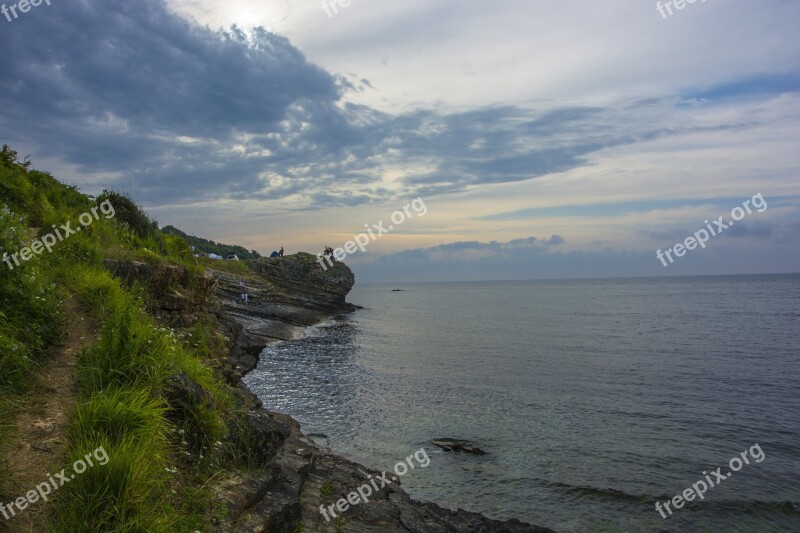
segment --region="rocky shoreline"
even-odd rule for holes
[[[331,506],[364,484],[369,476],[380,477],[380,472],[348,460],[319,445],[301,431],[299,423],[290,416],[266,410],[256,396],[241,379],[258,365],[258,356],[269,343],[300,338],[307,327],[322,323],[333,315],[349,313],[359,308],[345,301],[355,281],[352,272],[340,262],[324,272],[311,254],[297,254],[281,258],[265,258],[251,263],[252,272],[245,275],[210,268],[203,281],[181,286],[181,274],[168,266],[159,273],[151,265],[107,262],[107,267],[122,279],[146,281],[160,293],[152,310],[180,326],[188,326],[203,316],[212,316],[228,340],[229,352],[219,369],[247,411],[245,425],[258,456],[256,463],[246,473],[229,471],[210,485],[217,498],[229,511],[214,529],[220,532],[365,532],[403,532],[426,533],[453,532],[547,532],[551,530],[515,520],[499,521],[464,510],[451,511],[435,504],[415,501],[401,488],[399,480],[388,484],[372,495],[368,504],[355,505],[329,522],[320,512],[320,505]],[[239,295],[247,291],[248,303],[241,302]]]

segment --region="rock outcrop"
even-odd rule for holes
[[[324,272],[314,256],[305,253],[281,258],[261,259],[250,264],[257,277],[246,280],[221,272],[213,272],[217,282],[215,294],[220,301],[217,313],[220,323],[225,324],[232,342],[229,372],[246,404],[255,406],[250,417],[260,421],[254,426],[263,428],[263,440],[271,442],[281,438],[281,445],[261,470],[229,477],[216,486],[218,497],[226,503],[231,512],[218,531],[252,532],[412,532],[416,533],[461,532],[545,532],[549,530],[514,520],[502,522],[463,510],[451,511],[434,504],[413,501],[397,482],[386,486],[368,504],[354,506],[342,517],[327,522],[319,511],[319,505],[334,503],[365,483],[369,475],[378,476],[378,472],[347,460],[320,446],[300,431],[299,423],[289,416],[260,409],[260,401],[241,383],[240,378],[256,366],[259,352],[270,342],[300,337],[305,327],[319,322],[331,314],[351,311],[357,308],[344,300],[354,284],[354,275],[345,265],[338,263]],[[244,304],[238,299],[243,284],[248,293],[248,303]]]
[[[355,311],[356,307],[346,302],[346,297],[355,283],[354,275],[347,266],[339,262],[335,262],[324,270],[317,257],[307,253],[299,253],[289,256],[274,258],[262,258],[248,263],[252,270],[269,281],[280,294],[283,301],[305,308],[327,312]]]
[[[147,302],[151,312],[170,326],[192,327],[199,317],[208,314],[210,299],[217,280],[208,273],[191,272],[188,268],[177,265],[158,263],[154,264],[138,261],[122,261],[111,259],[105,259],[105,268],[127,285],[138,283],[143,285],[147,290]]]
[[[259,354],[266,345],[276,341],[297,339],[302,336],[306,327],[320,323],[331,315],[353,311],[358,307],[346,302],[346,297],[354,284],[354,275],[343,263],[335,263],[334,267],[324,270],[312,255],[304,253],[277,258],[264,258],[247,263],[253,272],[238,275],[225,271],[210,269],[216,281],[214,293],[215,301],[215,311],[218,321],[231,341],[231,351],[224,371],[233,385],[257,365]],[[239,296],[243,293],[247,293],[247,303],[243,302]]]
[[[217,495],[231,510],[228,519],[218,525],[217,531],[244,533],[262,532],[289,533],[300,531],[330,533],[347,532],[370,533],[454,533],[547,533],[552,531],[516,520],[500,521],[490,519],[480,514],[461,510],[451,511],[432,503],[413,501],[396,480],[370,496],[370,503],[353,505],[344,513],[327,519],[320,511],[320,505],[329,506],[368,482],[369,475],[380,479],[382,473],[345,459],[319,446],[301,432],[299,424],[289,416],[257,409],[253,414],[264,419],[262,426],[271,437],[283,438],[281,446],[263,469],[247,474],[231,475],[216,485]]]

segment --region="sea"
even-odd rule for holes
[[[515,518],[563,532],[717,532],[800,532],[800,274],[766,275],[487,282],[357,284],[347,299],[365,308],[309,330],[305,338],[269,346],[246,381],[268,408],[293,415],[320,444],[373,468],[390,471],[396,463],[424,447],[431,464],[409,471],[400,481],[413,498],[477,512],[499,519]],[[437,438],[466,439],[487,452],[484,456],[445,451],[431,444]],[[712,484],[701,498],[671,502],[699,481]]]

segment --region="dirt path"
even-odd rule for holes
[[[26,406],[13,418],[16,426],[12,431],[7,459],[14,483],[9,489],[11,494],[21,496],[47,480],[47,475],[61,470],[67,443],[66,436],[66,425],[77,401],[76,368],[77,355],[82,349],[91,345],[100,333],[73,300],[65,306],[65,312],[69,318],[68,335],[61,345],[53,348],[44,361],[43,365],[33,378],[32,390],[26,398]],[[49,507],[47,502],[39,501],[30,505],[7,522],[12,532],[44,532],[43,524]]]

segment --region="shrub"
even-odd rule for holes
[[[143,210],[127,195],[112,191],[104,190],[101,195],[96,199],[99,204],[108,199],[114,207],[116,213],[115,218],[118,222],[126,225],[140,238],[144,240],[152,238],[156,238],[159,234],[157,222],[151,220]]]

